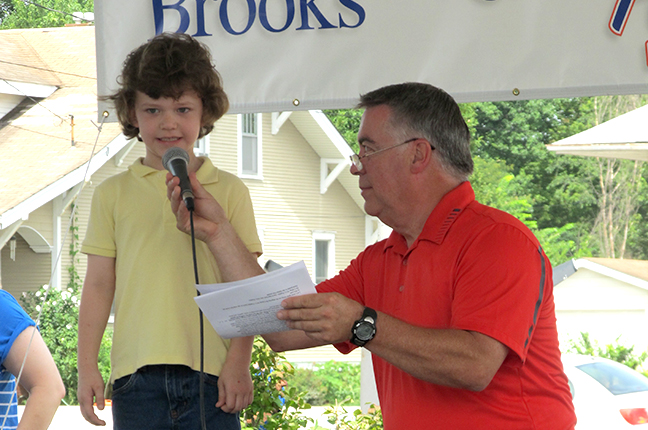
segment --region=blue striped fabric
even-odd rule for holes
[[[3,368],[0,371],[0,430],[16,430],[18,423],[17,407],[16,404],[17,400],[15,379],[14,376]]]
[[[0,288],[0,430],[11,430],[16,429],[18,425],[17,406],[16,384],[14,376],[2,366],[8,355],[16,339],[27,327],[35,325],[35,323],[25,312],[13,296]]]

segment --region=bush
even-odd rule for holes
[[[77,374],[78,316],[79,293],[76,289],[68,290],[62,290],[52,289],[45,285],[35,292],[23,293],[21,300],[27,313],[36,321],[40,315],[39,327],[41,335],[50,351],[60,373],[66,389],[66,395],[62,402],[69,405],[77,405]],[[99,357],[99,368],[105,381],[110,376],[110,366],[111,330],[107,330],[103,337]]]
[[[288,386],[294,387],[305,393],[305,398],[308,403],[315,406],[336,404],[336,401],[343,401],[348,398],[348,404],[358,405],[360,402],[360,365],[343,362],[329,361],[322,364],[315,365],[314,369],[306,368],[301,368],[295,369],[294,374],[290,377],[286,379]]]
[[[623,364],[635,370],[642,371],[648,377],[648,371],[643,371],[643,364],[648,358],[648,352],[644,352],[638,355],[634,354],[634,346],[629,347],[619,344],[619,338],[612,344],[607,344],[604,348],[600,348],[596,342],[590,339],[589,333],[581,331],[579,340],[570,340],[567,352],[573,352],[584,355],[596,356],[606,358]]]
[[[278,430],[298,430],[312,420],[300,414],[298,409],[307,409],[311,407],[304,399],[304,394],[294,387],[285,386],[285,380],[291,377],[294,370],[281,354],[274,353],[261,337],[256,337],[254,344],[250,369],[254,386],[254,398],[253,403],[240,413],[242,430],[251,429]]]
[[[340,403],[336,402],[335,404],[328,407],[324,413],[327,417],[327,421],[331,424],[338,430],[376,430],[383,429],[383,422],[381,409],[372,403],[365,415],[361,410],[354,410],[352,421],[347,416],[347,411],[344,407],[345,402]]]

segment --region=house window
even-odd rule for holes
[[[313,258],[314,266],[313,270],[314,274],[314,282],[317,284],[333,276],[334,276],[335,264],[335,233],[329,232],[313,232]]]
[[[210,135],[208,134],[197,140],[194,144],[194,154],[197,156],[202,156],[209,157],[210,149]]]
[[[261,114],[241,114],[239,117],[239,172],[241,177],[254,178],[260,179],[262,176],[262,147],[261,122],[262,118]]]

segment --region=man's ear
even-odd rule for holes
[[[432,153],[433,151],[430,143],[426,140],[422,138],[416,141],[414,156],[412,160],[411,169],[412,173],[420,173],[431,163],[433,154]]]

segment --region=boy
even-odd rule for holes
[[[81,250],[88,255],[88,267],[80,305],[78,366],[79,370],[78,396],[83,416],[94,425],[106,425],[94,414],[93,399],[101,410],[104,404],[103,383],[97,364],[98,350],[114,298],[115,314],[113,345],[111,356],[113,393],[112,402],[114,429],[198,429],[201,421],[199,400],[200,354],[199,311],[192,297],[196,296],[190,237],[177,231],[165,194],[165,172],[162,163],[163,154],[171,147],[183,148],[189,155],[188,171],[196,174],[214,197],[224,205],[225,213],[254,259],[261,253],[249,192],[237,177],[214,167],[209,159],[194,157],[193,143],[211,131],[215,122],[227,111],[229,104],[207,49],[193,38],[180,34],[160,34],[133,51],[125,61],[120,80],[121,89],[108,98],[113,101],[125,136],[143,141],[146,147],[145,157],[136,161],[127,171],[104,181],[94,192],[88,231]],[[253,390],[249,369],[253,337],[223,340],[210,327],[204,330],[205,404],[207,427],[215,429],[240,429],[238,412],[252,402]],[[204,244],[196,243],[199,283],[211,283],[234,280],[221,274],[217,262]]]

